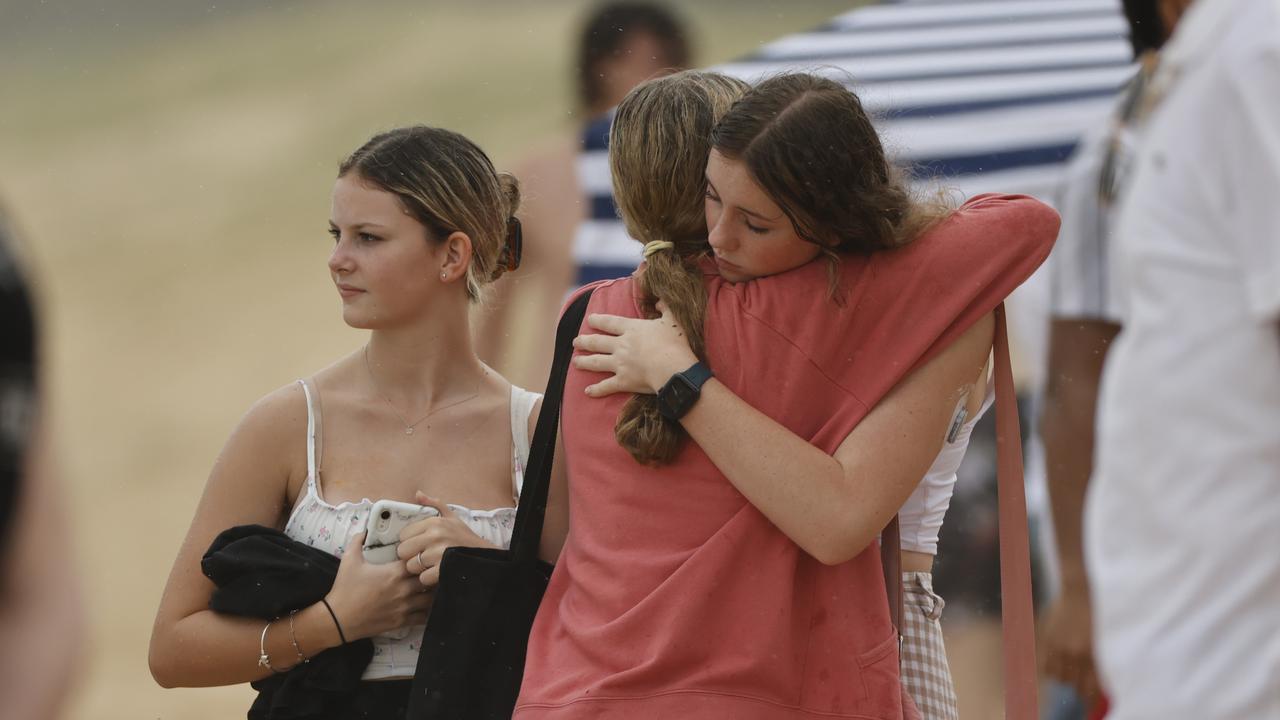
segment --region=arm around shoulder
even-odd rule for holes
[[[1019,283],[1045,260],[1056,242],[1061,225],[1061,217],[1054,208],[1030,196],[987,193],[975,196],[966,202],[957,212],[963,219],[963,228],[976,243],[984,243],[982,256],[1000,265],[1010,264],[1016,269],[1026,268],[1020,273]],[[954,248],[954,252],[964,253],[971,252],[973,248],[962,246]]]
[[[940,449],[955,405],[984,365],[990,352],[994,322],[989,313],[933,358],[898,383],[848,435],[831,456],[748,405],[715,379],[705,384],[701,398],[681,423],[722,473],[786,535],[823,564],[843,564],[863,551],[896,513],[929,468]]]

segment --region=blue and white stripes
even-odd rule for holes
[[[608,134],[612,117],[611,113],[590,122],[585,129],[582,138],[582,151],[578,159],[579,182],[588,201],[587,218],[576,230],[573,247],[573,254],[577,269],[576,283],[580,286],[597,280],[628,276],[641,261],[642,246],[628,235],[617,213],[613,198],[607,150]]]
[[[1126,23],[1117,0],[910,0],[860,8],[837,17],[819,29],[780,38],[741,60],[711,68],[752,82],[785,71],[804,70],[822,74],[849,85],[862,99],[895,161],[913,170],[923,184],[937,181],[966,195],[988,191],[1026,193],[1053,203],[1065,163],[1086,130],[1104,121],[1118,93],[1134,73]],[[629,239],[613,211],[607,161],[607,117],[589,127],[579,168],[583,187],[593,197],[591,218],[579,232],[575,246],[581,281],[628,274],[640,260],[639,243]]]

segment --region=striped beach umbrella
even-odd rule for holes
[[[1064,165],[1084,133],[1104,119],[1134,70],[1127,26],[1118,0],[910,0],[862,7],[836,17],[818,29],[779,38],[742,59],[712,68],[751,82],[779,72],[801,70],[818,73],[844,83],[859,94],[895,160],[913,171],[918,183],[954,188],[963,196],[985,191],[1025,193],[1054,204]],[[581,226],[574,240],[579,283],[631,274],[640,259],[640,245],[628,238],[617,216],[611,196],[607,156],[608,116],[587,127],[578,172],[590,200],[590,219]]]

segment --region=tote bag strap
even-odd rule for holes
[[[1002,303],[995,311],[995,329],[993,342],[996,400],[997,468],[1000,567],[1001,573],[1002,620],[1005,702],[1005,717],[1011,720],[1035,720],[1038,716],[1037,684],[1029,543],[1019,419],[1009,354],[1005,310]],[[899,518],[895,515],[882,533],[881,554],[891,618],[900,635],[903,607],[900,550]]]
[[[1037,676],[1031,584],[1030,552],[1019,419],[1009,353],[1005,308],[1003,303],[995,309],[994,364],[995,369],[998,506],[1004,668],[1005,716],[1010,720],[1034,720],[1038,717]]]
[[[566,375],[573,352],[572,341],[578,335],[592,291],[586,289],[565,310],[558,325],[555,346],[555,354],[530,449],[530,455],[517,512],[510,549],[516,561],[532,561],[538,554],[548,496]]]

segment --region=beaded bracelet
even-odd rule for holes
[[[308,663],[311,659],[306,657],[301,650],[296,638],[294,622],[294,617],[299,611],[295,609],[289,613],[289,622],[290,638],[293,646],[298,656],[298,664]]]

